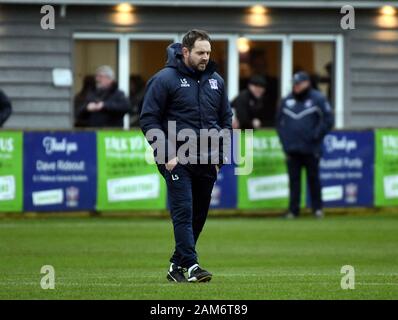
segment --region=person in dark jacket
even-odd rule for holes
[[[304,166],[306,170],[310,192],[312,208],[314,215],[319,218],[323,217],[322,206],[321,186],[319,175],[319,163],[321,155],[323,138],[333,128],[333,114],[329,103],[322,93],[313,89],[310,84],[310,78],[308,74],[304,72],[297,72],[293,78],[293,92],[283,99],[277,114],[277,131],[284,151],[286,155],[289,180],[290,197],[289,204],[289,210],[286,216],[288,218],[294,218],[299,216],[301,187],[301,170]]]
[[[236,113],[237,124],[239,129],[254,129],[258,128],[263,127],[266,121],[265,117],[267,113],[265,109],[266,107],[264,97],[266,90],[266,82],[265,78],[259,75],[254,75],[249,80],[247,89],[243,90],[232,102],[232,107]]]
[[[77,119],[77,123],[83,123],[89,127],[123,127],[123,121],[124,115],[131,112],[131,109],[129,101],[121,90],[118,90],[113,70],[108,66],[102,66],[97,69],[95,79],[96,87],[88,91],[87,95],[79,109]]]
[[[170,45],[167,50],[168,56],[166,67],[153,76],[148,82],[143,101],[140,119],[140,125],[149,142],[155,150],[155,157],[159,170],[166,182],[168,193],[169,206],[174,227],[175,245],[175,251],[170,260],[171,264],[167,276],[168,281],[183,282],[203,282],[211,280],[212,274],[199,266],[195,246],[205,223],[210,203],[212,190],[217,177],[218,171],[223,162],[225,152],[221,152],[214,157],[209,153],[203,157],[203,150],[188,155],[188,162],[182,161],[180,150],[181,144],[172,142],[172,136],[187,130],[194,133],[194,144],[202,137],[203,129],[212,129],[218,132],[232,129],[232,113],[226,92],[224,81],[216,71],[215,63],[209,60],[211,50],[210,37],[205,31],[197,30],[191,30],[183,37],[182,44],[178,43]],[[161,132],[160,137],[150,138],[151,132]],[[203,163],[209,157],[217,162]],[[185,277],[184,271],[188,271],[188,281]],[[155,149],[155,143],[161,146]],[[159,154],[163,153],[164,159]]]
[[[11,103],[7,96],[6,96],[2,90],[0,90],[0,127],[4,126],[3,125],[10,116],[12,111],[12,108]]]
[[[82,120],[82,117],[79,117],[79,113],[81,108],[85,103],[87,98],[88,93],[94,91],[96,87],[96,83],[95,76],[93,75],[88,75],[84,77],[83,81],[83,85],[81,91],[75,95],[74,100],[74,106],[75,124],[74,122],[75,127],[84,127],[88,125]]]

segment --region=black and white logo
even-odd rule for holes
[[[190,85],[186,79],[187,78],[182,78],[181,80],[180,78],[181,86],[182,87],[190,87]]]
[[[209,81],[211,89],[217,90],[218,88],[218,83],[216,79],[209,79]]]

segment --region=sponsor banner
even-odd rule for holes
[[[350,131],[337,131],[329,134],[324,138],[323,147],[323,153],[320,162],[320,174],[322,189],[322,196],[325,207],[369,207],[373,205],[373,190],[374,136],[372,131],[364,131],[360,132]],[[312,207],[308,191],[307,203],[309,207]]]
[[[109,202],[127,201],[131,200],[150,199],[157,198],[160,193],[160,180],[158,174],[152,174],[146,175],[133,177],[110,179],[107,181],[108,199]]]
[[[55,190],[51,190],[32,192],[32,197],[34,207],[35,206],[59,205],[63,204],[64,198],[64,193],[63,189],[53,189]]]
[[[234,174],[235,166],[234,164],[224,164],[218,174],[217,180],[214,186],[210,205],[212,209],[232,209],[236,208],[237,198],[237,180]]]
[[[97,210],[103,210],[166,209],[166,188],[163,178],[158,171],[155,163],[151,164],[146,160],[153,161],[152,150],[142,133],[139,131],[131,131],[127,132],[117,131],[98,131],[97,136],[98,168],[97,205]]]
[[[375,206],[394,206],[398,205],[398,130],[379,129],[375,131],[375,148],[376,158],[375,165]]]
[[[339,201],[341,201],[344,197],[344,189],[342,185],[339,185],[335,186],[326,186],[322,187],[322,198],[324,202]]]
[[[240,168],[246,167],[249,168],[250,159],[251,155],[253,160],[252,171],[248,174],[240,175],[237,177],[238,181],[238,209],[249,209],[276,208],[287,209],[289,194],[289,184],[284,154],[278,137],[275,131],[271,130],[257,130],[253,132],[253,139],[242,134],[240,144],[238,150],[239,155]],[[305,188],[303,188],[301,205],[304,206],[305,194]],[[303,173],[302,181],[304,184],[305,178]],[[246,158],[245,163],[242,161]]]
[[[32,132],[24,134],[24,188],[24,207],[26,211],[66,211],[89,210],[95,209],[96,193],[96,138],[94,132],[81,132],[75,133],[69,132]]]
[[[289,192],[288,187],[288,174],[281,174],[267,177],[261,177],[249,178],[247,182],[248,186],[248,190],[249,200],[254,201],[264,199],[282,199],[288,197]]]
[[[11,132],[1,131],[0,134],[0,211],[5,212],[18,212],[22,211],[23,205],[23,178],[22,180],[23,172],[22,166],[23,144],[23,134],[20,132]]]

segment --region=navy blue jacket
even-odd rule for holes
[[[222,129],[232,130],[232,113],[225,88],[224,81],[220,75],[215,71],[216,67],[215,63],[210,60],[204,72],[196,72],[187,67],[182,60],[181,43],[177,43],[170,45],[167,49],[167,58],[166,67],[154,75],[148,82],[142,105],[142,110],[140,116],[140,125],[144,135],[151,129],[161,129],[164,133],[167,140],[168,136],[168,121],[175,121],[177,134],[183,129],[193,129],[199,138],[200,129],[215,129],[219,131]],[[167,144],[164,146],[166,154],[166,162],[183,142],[177,142],[177,146],[173,146],[176,150],[167,149]],[[220,156],[218,161],[223,162],[223,157]]]
[[[321,154],[323,137],[333,128],[333,114],[329,103],[322,93],[312,88],[303,99],[295,99],[292,93],[282,100],[281,105],[277,114],[277,122],[276,126],[283,148],[286,153]]]
[[[9,117],[11,114],[12,110],[11,103],[7,96],[0,90],[0,127],[2,126]]]

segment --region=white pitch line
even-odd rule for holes
[[[257,277],[265,279],[269,278],[286,277],[312,277],[316,276],[329,277],[334,277],[339,278],[340,274],[336,275],[335,273],[269,273],[266,271],[263,273],[216,273],[217,277]],[[162,276],[155,272],[151,275],[141,275],[133,277],[129,275],[119,275],[118,278],[129,279],[141,278],[150,279],[157,279]],[[82,278],[106,279],[110,277],[101,273],[79,273],[81,279]],[[373,276],[394,277],[398,276],[398,273],[361,273],[360,276]],[[23,276],[27,274],[21,273],[19,274],[14,274],[10,281],[19,281],[14,277],[17,275]],[[69,277],[65,275],[62,275],[62,279],[67,281]],[[74,275],[72,279],[77,279]],[[112,278],[115,275],[111,273]],[[398,284],[398,278],[397,281]]]
[[[108,282],[110,283],[96,282],[90,283],[84,282],[86,283],[70,282],[57,282],[55,286],[71,286],[88,287],[92,286],[111,287],[133,287],[149,285],[162,286],[169,286],[169,283],[150,283],[150,284],[143,282],[135,283],[129,282],[131,283],[116,283]],[[28,286],[35,286],[40,287],[40,283],[32,281],[9,281],[7,282],[0,282],[0,287],[25,285]],[[356,285],[365,286],[371,285],[372,286],[398,286],[398,282],[388,282],[384,283],[380,282],[356,282]],[[306,281],[307,284],[332,285],[332,283],[330,282]]]
[[[66,282],[64,283],[56,282],[55,285],[56,288],[67,286],[89,287],[93,286],[110,287],[136,287],[146,285],[149,283],[125,283],[127,284],[121,283],[74,283]],[[28,286],[36,286],[40,289],[40,283],[36,282],[0,282],[0,287],[13,286],[25,285]],[[164,286],[170,286],[170,283],[152,283],[148,285]]]

